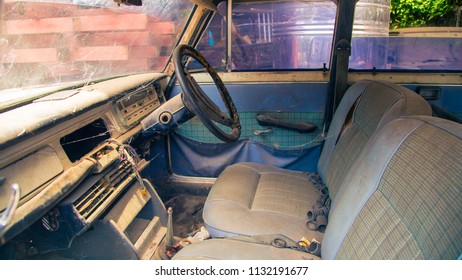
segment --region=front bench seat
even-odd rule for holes
[[[387,125],[373,137],[359,157],[354,169],[350,170],[342,184],[333,203],[327,228],[321,248],[322,259],[458,259],[462,254],[462,125],[449,121],[432,117],[416,116],[395,120]],[[212,239],[186,247],[177,254],[174,259],[312,259],[317,257],[288,249],[278,249],[271,246],[228,239]]]
[[[317,187],[318,183],[313,174],[291,171],[255,163],[238,163],[225,169],[214,184],[205,203],[203,214],[204,222],[212,237],[226,237],[238,235],[282,234],[297,240],[302,237],[322,239],[322,233],[306,229],[306,213],[316,202],[319,196]],[[335,114],[325,142],[318,167],[318,172],[329,191],[330,198],[334,200],[344,177],[356,158],[375,131],[390,121],[401,116],[414,115],[431,115],[431,108],[425,100],[414,92],[403,87],[386,82],[376,81],[363,81],[355,84],[348,89]]]

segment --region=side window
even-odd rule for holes
[[[227,10],[226,6],[227,6],[226,2],[221,2],[218,6],[219,13],[217,12],[208,27],[200,42],[199,43],[197,48],[200,52],[206,59],[217,71],[225,69],[226,65],[226,48],[227,40],[226,42],[227,31],[226,18]],[[191,65],[192,68],[199,67],[201,65]]]
[[[426,7],[424,2],[414,5],[409,1],[401,1],[398,6],[398,1],[382,0],[360,0],[356,6],[353,36],[352,41],[352,53],[350,59],[350,69],[357,70],[416,71],[414,70],[458,71],[462,70],[462,27],[458,27],[459,23],[457,16],[461,8],[456,6],[449,8],[444,15],[438,18],[437,12],[430,9],[444,9],[436,5]],[[430,17],[425,15],[423,11],[435,14]]]
[[[319,1],[296,1],[239,3],[233,4],[231,31],[231,59],[229,67],[233,70],[305,69],[322,69],[329,66],[336,9],[334,2],[318,0]],[[226,30],[227,26],[226,17],[226,3],[223,2],[198,47],[205,57],[214,67],[223,68],[226,64]]]
[[[356,5],[350,62],[350,70],[360,70],[413,71],[417,70],[458,71],[462,70],[462,31],[460,15],[462,8],[457,6],[458,0],[452,7],[439,7],[440,4],[427,7],[427,17],[419,9],[424,9],[431,1],[413,5],[411,0],[359,0]],[[246,3],[241,2],[233,4],[232,21],[231,56],[228,68],[235,71],[256,70],[320,69],[329,68],[332,39],[336,9],[334,1],[322,0],[308,1],[253,2]],[[210,63],[218,69],[226,69],[227,6],[226,2],[221,2],[219,9],[198,47]]]

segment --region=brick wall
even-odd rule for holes
[[[0,41],[1,74],[3,83],[0,88],[5,88],[51,82],[60,82],[86,76],[98,77],[150,70],[157,70],[163,66],[169,54],[162,50],[171,48],[175,42],[175,24],[171,22],[163,22],[144,14],[138,14],[117,9],[99,8],[91,8],[73,5],[50,3],[38,3],[18,2],[10,0],[4,3],[4,13],[3,32]]]

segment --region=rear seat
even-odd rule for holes
[[[349,170],[332,202],[332,209],[329,215],[329,222],[322,244],[321,259],[457,259],[462,254],[462,125],[441,119],[423,116],[402,118],[392,121],[375,134],[359,155],[354,168]],[[188,246],[179,252],[173,259],[312,259],[318,257],[292,249],[282,249],[257,243],[228,239],[208,240]]]
[[[212,188],[205,204],[203,214],[205,224],[213,237],[227,237],[240,235],[282,234],[296,240],[303,236],[309,239],[315,238],[321,242],[323,233],[318,231],[311,231],[306,228],[307,211],[312,209],[319,197],[319,189],[325,184],[332,200],[335,200],[347,172],[354,167],[355,160],[374,133],[390,121],[401,116],[414,115],[431,115],[431,108],[422,97],[406,88],[391,83],[378,81],[363,81],[355,84],[348,89],[337,110],[328,133],[318,166],[318,171],[322,180],[315,174],[306,174],[254,163],[241,163],[230,166],[221,174]]]

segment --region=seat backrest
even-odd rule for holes
[[[433,117],[416,116],[399,119],[391,122],[373,137],[358,157],[356,168],[350,171],[340,187],[337,197],[333,202],[329,218],[329,224],[323,239],[322,254],[323,259],[457,259],[462,251],[462,125]]]
[[[343,179],[366,144],[373,134],[390,121],[402,116],[417,115],[424,115],[431,116],[431,108],[427,102],[420,96],[414,92],[404,87],[387,82],[381,81],[361,81],[351,86],[347,91],[334,115],[323,149],[318,166],[318,172],[329,190],[329,194],[332,200],[334,200]]]

